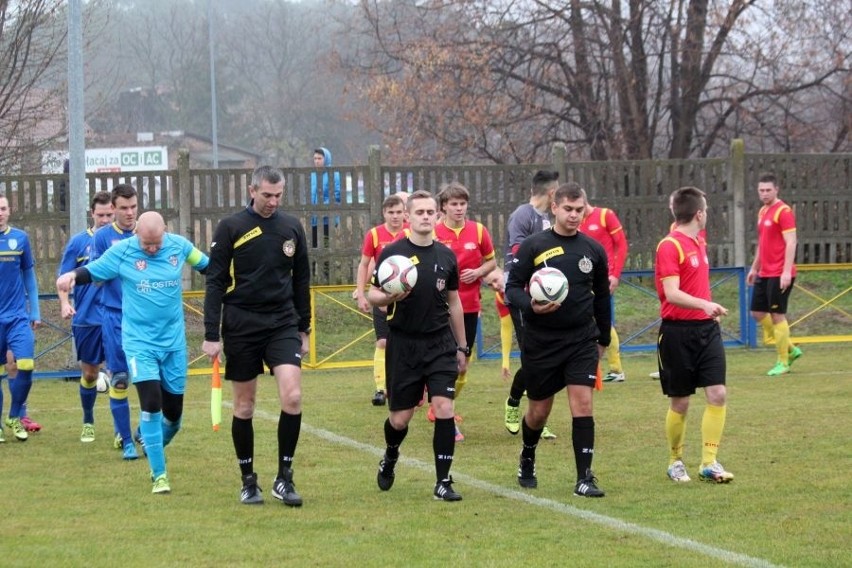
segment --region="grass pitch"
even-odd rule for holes
[[[412,423],[392,491],[381,493],[375,485],[376,466],[383,448],[382,426],[387,409],[371,407],[372,383],[369,370],[306,372],[303,379],[303,428],[295,463],[295,482],[306,503],[301,509],[288,509],[270,496],[275,467],[278,407],[272,380],[266,377],[260,387],[256,420],[256,467],[267,503],[252,507],[238,504],[239,476],[231,442],[229,409],[219,433],[210,430],[208,379],[190,378],[183,429],[167,452],[173,493],[163,496],[151,495],[147,461],[124,462],[111,443],[111,422],[106,397],[98,397],[96,442],[80,444],[81,413],[76,383],[53,380],[36,381],[30,399],[30,413],[45,426],[25,443],[15,442],[8,427],[0,455],[4,477],[2,495],[4,517],[0,547],[7,564],[18,566],[374,566],[385,565],[442,566],[834,566],[851,564],[852,518],[849,501],[851,349],[836,346],[808,346],[790,375],[774,379],[762,376],[775,360],[772,350],[728,350],[729,411],[719,460],[737,476],[730,485],[713,485],[697,481],[703,396],[697,394],[688,417],[686,460],[693,482],[676,486],[666,478],[667,453],[663,425],[667,402],[648,373],[655,367],[652,354],[624,356],[627,383],[608,385],[595,397],[597,434],[594,468],[607,497],[595,500],[572,497],[574,470],[566,396],[558,396],[550,424],[559,439],[542,442],[538,453],[539,489],[522,491],[515,480],[521,437],[509,435],[501,425],[507,386],[499,377],[498,362],[476,361],[457,406],[467,440],[457,445],[453,471],[462,503],[433,501],[432,428],[420,411]],[[135,428],[139,407],[132,397]]]

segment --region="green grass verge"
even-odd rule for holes
[[[775,360],[772,350],[729,350],[729,412],[719,460],[737,477],[729,486],[697,482],[703,400],[697,395],[688,418],[686,462],[695,481],[675,486],[665,476],[667,453],[663,430],[666,401],[648,375],[654,364],[651,354],[625,356],[627,383],[606,386],[595,398],[597,431],[595,470],[608,496],[595,501],[571,497],[574,475],[567,399],[560,393],[549,425],[560,437],[538,449],[539,489],[521,491],[515,480],[520,439],[509,435],[501,424],[507,385],[500,380],[497,362],[476,362],[458,404],[467,440],[457,446],[454,471],[463,502],[450,504],[433,501],[432,428],[420,411],[412,423],[392,491],[383,494],[375,486],[375,470],[383,444],[382,426],[387,410],[369,406],[373,388],[369,371],[306,371],[303,382],[304,426],[295,462],[296,484],[306,503],[301,509],[287,509],[271,498],[270,485],[275,474],[277,403],[271,379],[262,380],[255,422],[257,469],[267,502],[258,508],[238,504],[239,477],[231,443],[229,411],[220,433],[210,431],[208,380],[191,378],[186,399],[185,427],[168,450],[172,495],[151,496],[147,461],[123,462],[111,445],[111,421],[105,396],[97,400],[97,442],[80,444],[80,409],[74,382],[37,380],[30,398],[30,411],[45,427],[24,444],[14,441],[8,428],[0,452],[3,469],[3,534],[0,547],[7,562],[16,566],[258,566],[282,564],[328,566],[685,566],[749,565],[834,566],[848,564],[852,534],[849,503],[850,429],[848,414],[852,352],[836,346],[808,346],[791,375],[773,380],[762,375]],[[139,409],[133,396],[134,426]]]

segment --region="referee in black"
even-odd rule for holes
[[[588,497],[604,497],[591,468],[594,449],[595,430],[592,397],[599,360],[610,341],[611,317],[607,255],[600,243],[577,231],[584,214],[585,202],[581,187],[573,182],[560,185],[556,190],[551,207],[555,220],[553,228],[528,237],[521,243],[510,270],[506,290],[510,303],[521,308],[524,327],[524,342],[521,351],[521,362],[526,376],[529,405],[521,424],[523,443],[518,473],[518,482],[522,487],[533,488],[537,486],[535,466],[535,451],[553,404],[554,396],[567,386],[569,407],[572,415],[572,438],[577,475],[574,495]],[[551,302],[543,305],[534,302],[527,291],[528,282],[535,271],[546,266],[558,269],[568,278],[569,294],[561,304]]]
[[[226,360],[225,378],[233,383],[233,407],[232,438],[242,476],[241,503],[258,504],[263,502],[254,467],[254,433],[252,421],[255,408],[258,375],[262,373],[264,363],[270,368],[276,380],[281,409],[278,427],[278,472],[273,484],[272,495],[288,506],[302,506],[302,500],[293,483],[292,464],[301,428],[301,358],[308,350],[311,327],[310,276],[306,237],[303,227],[295,217],[278,210],[283,194],[285,181],[282,171],[268,166],[261,166],[254,170],[249,188],[250,202],[244,210],[221,220],[214,232],[207,275],[204,308],[205,341],[202,346],[203,352],[212,358],[220,354],[220,322]]]
[[[417,283],[411,291],[401,294],[389,295],[379,287],[375,273],[366,299],[375,306],[386,306],[389,335],[387,339],[386,363],[389,415],[384,424],[384,433],[387,446],[377,474],[377,482],[380,489],[386,491],[392,488],[400,447],[408,432],[408,426],[426,387],[436,419],[433,440],[436,473],[435,500],[458,501],[463,497],[453,489],[450,473],[455,447],[454,399],[456,376],[466,370],[466,358],[470,353],[466,340],[462,305],[458,295],[459,273],[455,254],[446,246],[434,240],[434,229],[437,218],[437,202],[430,192],[419,190],[408,198],[410,233],[408,237],[386,246],[378,259],[377,266],[390,255],[403,255],[412,259],[417,267]]]

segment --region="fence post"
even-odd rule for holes
[[[746,267],[746,253],[745,208],[745,176],[744,143],[743,139],[733,139],[731,144],[728,173],[728,185],[731,191],[733,200],[734,264],[738,267]]]
[[[192,189],[189,166],[190,158],[189,149],[182,148],[178,150],[177,167],[178,229],[179,234],[185,237],[194,243],[194,238],[191,219]],[[183,272],[182,279],[183,289],[192,289],[192,277],[190,268],[185,266]]]
[[[369,170],[368,179],[368,187],[365,194],[369,202],[370,218],[367,226],[371,226],[381,219],[382,213],[381,207],[384,199],[383,190],[383,183],[381,171],[381,151],[379,145],[370,145],[368,155],[368,166]]]
[[[559,142],[554,144],[551,153],[551,159],[553,167],[559,174],[559,179],[560,183],[564,183],[568,182],[567,173],[567,146],[563,143]]]

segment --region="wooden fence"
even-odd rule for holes
[[[852,154],[805,155],[745,153],[741,142],[735,141],[728,157],[715,159],[588,162],[568,162],[563,145],[554,147],[550,164],[502,165],[384,166],[378,149],[371,149],[367,164],[333,167],[340,177],[342,204],[310,205],[311,176],[322,172],[312,168],[287,168],[284,209],[300,218],[310,238],[312,219],[330,219],[328,239],[320,239],[310,248],[315,284],[354,284],[363,235],[372,226],[381,222],[381,202],[387,194],[402,190],[425,189],[435,192],[443,181],[458,180],[471,191],[470,215],[487,225],[502,259],[507,218],[515,208],[528,199],[532,176],[537,169],[557,169],[562,180],[576,180],[586,189],[593,204],[615,209],[624,225],[631,246],[626,269],[640,270],[652,268],[655,245],[672,223],[667,204],[671,190],[691,184],[707,192],[711,209],[708,224],[710,262],[715,266],[743,266],[751,262],[756,237],[755,221],[759,203],[755,189],[760,171],[773,170],[781,181],[781,198],[794,207],[798,221],[798,263],[852,263]],[[217,220],[245,206],[251,170],[190,169],[188,152],[182,153],[176,170],[129,173],[87,173],[87,201],[96,190],[107,189],[118,183],[132,183],[140,192],[142,209],[157,209],[163,214],[171,231],[185,235],[207,251]],[[65,181],[62,175],[0,175],[0,192],[8,196],[12,209],[11,224],[27,231],[33,243],[42,289],[49,291],[67,238],[69,222]],[[191,287],[200,287],[201,279],[195,276]]]

